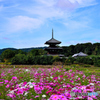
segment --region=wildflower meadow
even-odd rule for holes
[[[59,67],[59,68],[54,66],[53,68],[6,68],[8,69],[2,68],[0,70],[0,100],[100,100],[100,74],[86,73],[77,69],[75,70],[71,69],[67,70],[64,68]]]

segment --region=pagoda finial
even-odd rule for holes
[[[52,39],[53,37],[53,28],[52,30]]]

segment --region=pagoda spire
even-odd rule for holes
[[[52,30],[52,39],[53,37],[53,28]]]

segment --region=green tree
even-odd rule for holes
[[[27,58],[25,54],[17,54],[11,59],[11,63],[14,64],[26,64],[27,60]]]
[[[92,43],[85,43],[85,48],[84,52],[89,55],[91,55],[93,50],[93,46]]]
[[[18,50],[14,50],[15,54],[25,54],[26,56],[26,52],[23,51],[19,49]]]
[[[93,46],[93,54],[98,55],[100,55],[100,43],[94,43]]]
[[[13,51],[9,49],[5,50],[4,52],[2,52],[1,56],[3,60],[5,59],[9,59],[15,56],[15,55],[14,51]]]
[[[29,55],[38,56],[40,55],[39,49],[34,49],[29,52],[28,53]]]
[[[33,64],[34,64],[34,55],[33,57],[30,53],[30,55],[27,55],[26,58],[26,64],[30,64],[28,65]]]
[[[38,53],[39,51],[39,55],[46,55],[47,53],[48,52],[42,49],[39,49]]]

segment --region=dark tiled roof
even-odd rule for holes
[[[44,49],[48,50],[53,49],[54,50],[58,50],[56,49],[61,50],[63,49],[59,47],[58,47],[48,47]]]
[[[60,44],[61,42],[53,38],[51,38],[51,39],[45,42],[45,44]]]

